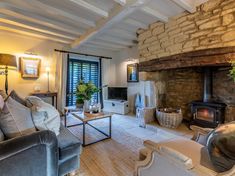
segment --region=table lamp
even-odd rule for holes
[[[0,72],[0,75],[5,75],[5,90],[7,95],[8,93],[8,68],[15,68],[17,67],[16,58],[15,56],[8,54],[1,54],[0,52],[0,66],[2,66],[5,68],[0,68],[1,69],[5,69],[5,71]]]
[[[50,67],[48,65],[46,68],[47,76],[48,81],[47,79],[48,83],[48,92],[50,92],[49,83],[49,77],[50,73],[49,75],[50,71]]]

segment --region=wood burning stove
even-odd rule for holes
[[[224,103],[212,102],[207,102],[193,101],[191,104],[191,110],[193,117],[192,124],[204,127],[208,127],[213,128],[217,127],[219,124],[224,123],[224,117],[225,109],[226,105]]]
[[[219,124],[224,123],[225,114],[225,110],[226,104],[219,102],[217,102],[213,101],[212,96],[213,92],[212,87],[213,82],[212,81],[213,76],[212,75],[212,69],[210,68],[205,68],[204,71],[204,88],[203,101],[195,101],[191,102],[191,106],[192,120],[191,124],[198,125],[204,127],[209,127],[214,128],[218,126]]]

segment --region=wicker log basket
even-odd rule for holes
[[[181,123],[183,119],[183,118],[182,114],[181,109],[165,108],[161,108],[156,111],[156,114],[158,121],[160,124],[162,126],[170,128],[177,128]]]

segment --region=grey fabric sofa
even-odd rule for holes
[[[47,130],[43,131],[38,131],[28,135],[7,140],[0,141],[0,175],[4,176],[57,176],[57,175],[61,176],[71,172],[79,168],[80,164],[81,144],[78,138],[77,138],[67,129],[61,125],[60,133],[57,137],[53,132]]]

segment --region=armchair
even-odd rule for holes
[[[145,148],[140,150],[139,161],[136,162],[134,175],[137,176],[173,176],[171,175],[178,176],[235,176],[235,165],[231,170],[227,172],[222,173],[218,173],[209,168],[201,164],[201,154],[202,156],[201,150],[204,146],[197,142],[192,140],[182,139],[176,139],[174,140],[157,143],[148,140],[144,142]],[[198,135],[204,135],[208,133],[212,129],[206,129],[198,128],[195,126],[190,127],[195,131],[195,134],[192,138],[196,140],[199,139]]]

